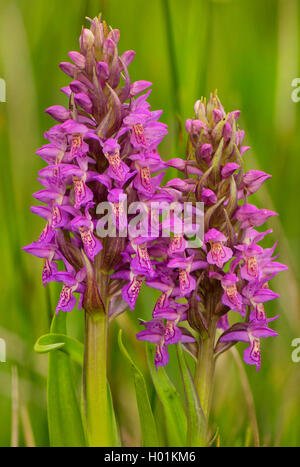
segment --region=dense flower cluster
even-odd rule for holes
[[[118,30],[109,28],[100,18],[93,18],[90,29],[83,29],[80,38],[80,52],[69,52],[70,62],[61,63],[60,68],[73,80],[62,90],[69,100],[68,108],[56,104],[45,111],[59,122],[44,134],[49,141],[36,152],[48,165],[39,171],[39,181],[44,188],[33,195],[42,205],[32,207],[32,211],[46,220],[46,224],[38,240],[23,248],[28,252],[44,259],[43,282],[58,281],[63,284],[56,310],[71,311],[78,301],[75,294],[79,294],[79,304],[89,313],[107,312],[114,317],[128,307],[133,311],[143,283],[162,292],[153,310],[153,320],[141,323],[146,327],[136,337],[156,344],[155,365],[159,366],[168,363],[168,345],[178,342],[189,343],[195,341],[193,333],[179,323],[185,322],[204,338],[215,325],[224,331],[214,349],[217,355],[238,341],[249,342],[244,354],[245,361],[260,368],[260,338],[277,335],[268,326],[269,321],[263,304],[279,296],[268,288],[269,280],[286,267],[276,261],[275,247],[264,249],[258,244],[270,231],[260,232],[255,229],[276,213],[248,204],[248,199],[271,175],[255,170],[244,173],[243,155],[249,148],[243,145],[244,131],[237,129],[238,111],[226,114],[217,96],[213,94],[207,103],[203,98],[195,104],[195,119],[185,122],[188,135],[187,159],[173,159],[167,162],[161,160],[157,147],[167,133],[167,126],[159,121],[162,111],[151,111],[148,101],[150,83],[145,81],[131,82],[127,69],[136,54],[131,50],[119,55],[118,44],[120,35]],[[189,241],[199,217],[198,202],[205,204],[202,219],[204,234],[203,242],[197,246]],[[142,202],[143,212],[137,226],[129,223],[135,213],[128,214],[127,205]],[[171,167],[183,173],[183,177],[174,179],[162,186],[164,171]],[[243,319],[230,327],[227,316],[231,309]],[[102,234],[111,219],[116,233],[112,236]],[[164,204],[177,206],[165,218],[162,214]],[[106,202],[111,208],[108,218],[99,207]],[[161,235],[168,224],[170,236]],[[153,212],[154,203],[161,206]],[[175,214],[178,205],[183,209]]]
[[[82,304],[87,311],[93,313],[105,310],[110,303],[109,312],[116,314],[126,309],[127,304],[133,309],[143,280],[154,273],[148,251],[148,244],[153,239],[120,236],[99,238],[97,227],[102,218],[96,209],[100,202],[107,201],[112,208],[111,214],[117,231],[123,231],[125,221],[122,210],[123,197],[127,197],[130,202],[142,200],[146,203],[158,194],[157,189],[164,174],[159,172],[165,167],[156,148],[167,132],[166,124],[158,122],[162,111],[151,111],[147,99],[151,91],[141,94],[152,85],[146,81],[131,82],[127,69],[136,54],[130,50],[120,55],[118,49],[119,31],[110,29],[100,18],[93,18],[90,29],[83,29],[80,38],[80,52],[69,52],[71,62],[60,63],[60,67],[72,80],[69,85],[62,89],[69,99],[68,109],[58,105],[48,108],[46,112],[59,122],[44,134],[50,142],[36,152],[48,165],[40,170],[38,180],[44,187],[33,196],[44,205],[32,207],[32,211],[46,220],[46,224],[38,240],[23,248],[28,252],[45,260],[42,277],[44,285],[50,281],[60,281],[63,285],[56,311],[71,311],[77,302],[74,293],[79,294],[79,308]],[[108,274],[115,269],[119,270],[115,277]],[[58,271],[57,262],[65,266]]]
[[[267,318],[264,306],[266,302],[280,296],[268,288],[268,283],[277,273],[286,269],[285,265],[278,263],[273,255],[276,244],[271,248],[264,249],[258,244],[271,230],[260,232],[255,229],[277,213],[264,209],[259,209],[247,200],[271,176],[258,170],[244,171],[243,155],[250,148],[243,145],[244,131],[238,129],[237,122],[240,112],[236,111],[226,114],[217,96],[212,94],[209,100],[201,99],[195,103],[195,119],[185,121],[188,135],[187,160],[173,159],[167,163],[183,173],[183,179],[173,179],[166,186],[176,191],[178,200],[183,203],[192,200],[204,203],[204,242],[200,248],[189,248],[186,235],[175,235],[166,241],[164,262],[157,267],[158,276],[147,282],[149,286],[159,289],[162,293],[153,311],[153,320],[144,324],[146,329],[137,335],[138,339],[156,343],[156,365],[165,365],[168,361],[167,345],[179,341],[192,341],[191,337],[177,327],[178,322],[186,320],[192,328],[205,337],[215,325],[224,331],[215,348],[215,354],[222,352],[238,341],[250,343],[244,353],[244,361],[259,368],[261,363],[260,338],[278,335],[267,326],[273,318]],[[243,320],[229,327],[228,313],[231,309]]]

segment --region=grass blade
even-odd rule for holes
[[[142,434],[142,442],[144,447],[155,447],[159,446],[157,430],[149,398],[145,380],[143,375],[132,359],[123,343],[122,338],[122,330],[120,330],[118,336],[119,346],[123,354],[130,363],[135,386],[138,409],[140,419],[140,423]]]
[[[155,389],[163,407],[168,441],[168,445],[172,447],[178,447],[185,446],[187,430],[187,417],[179,394],[176,388],[168,376],[166,370],[162,367],[158,368],[158,371],[155,370],[153,362],[154,360],[154,347],[148,344],[147,349],[147,354],[148,364]]]
[[[113,443],[113,447],[120,447],[121,445],[121,441],[120,436],[119,429],[116,418],[114,409],[112,396],[110,388],[109,383],[107,384],[108,394],[108,403],[109,419],[111,423],[110,430],[111,430],[110,435],[110,439],[111,439]]]
[[[48,385],[47,392],[48,422],[49,427],[50,445],[53,447],[80,447],[85,446],[85,437],[79,405],[73,379],[70,357],[64,352],[55,352],[51,351],[49,355]],[[66,334],[66,314],[61,312],[53,320],[51,327],[51,332],[55,334]]]
[[[187,408],[188,427],[187,430],[187,446],[194,447],[206,446],[206,437],[207,425],[200,403],[193,379],[186,361],[181,344],[177,344],[178,359],[183,382],[185,391]]]
[[[236,348],[232,346],[231,350],[239,372],[242,385],[244,392],[246,403],[248,407],[250,421],[254,437],[254,441],[255,447],[259,447],[260,443],[259,432],[257,420],[254,400],[251,389],[245,369],[240,356]]]
[[[35,440],[29,415],[26,405],[22,404],[20,413],[23,433],[26,447],[35,447]]]
[[[70,356],[75,361],[82,366],[83,364],[83,357],[84,351],[83,344],[77,340],[64,334],[50,333],[44,335],[39,338],[35,344],[34,348],[35,352],[42,354],[50,352],[54,350],[60,350],[64,352]]]
[[[11,381],[12,389],[12,413],[11,434],[11,447],[18,447],[19,443],[19,384],[17,367],[13,365],[12,370],[12,377]]]

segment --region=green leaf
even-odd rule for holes
[[[216,177],[219,172],[223,153],[224,141],[224,139],[222,138],[219,144],[214,156],[212,160],[211,166],[212,168],[212,172]],[[224,123],[222,122],[219,123],[223,123],[223,127],[224,125]]]
[[[177,349],[179,364],[184,386],[186,398],[188,422],[187,435],[187,446],[194,447],[206,446],[206,436],[207,424],[199,400],[196,388],[183,352],[181,344],[177,344]]]
[[[77,340],[64,334],[50,333],[42,336],[38,339],[34,347],[36,352],[41,354],[59,350],[67,354],[82,367],[83,366],[84,350],[83,344]],[[115,415],[110,387],[108,383],[107,387],[108,395],[108,401],[111,424],[111,434],[110,438],[112,441],[112,446],[116,447],[121,446],[120,436]],[[84,416],[84,402],[82,397],[81,404],[81,412],[83,418]]]
[[[53,346],[60,350],[68,348],[74,353],[74,346],[70,345],[70,341],[65,340],[61,340],[62,336],[66,337],[66,314],[61,312],[52,320],[51,331],[55,336],[59,335],[61,341],[44,339],[39,343],[38,348],[43,346],[43,341],[48,349],[50,345],[49,358],[49,363],[47,389],[47,397],[48,419],[50,443],[51,447],[82,447],[86,445],[84,431],[79,404],[74,384],[70,356],[65,351],[54,351]]]
[[[210,206],[207,210],[205,214],[205,222],[204,226],[205,232],[208,231],[210,222],[210,220],[212,216],[223,202],[225,201],[226,197],[224,196],[214,205]]]
[[[175,386],[168,376],[166,370],[160,366],[156,372],[153,362],[154,360],[154,347],[149,344],[147,346],[147,355],[148,363],[153,383],[164,410],[166,428],[168,441],[168,445],[172,447],[178,447],[185,446],[187,429],[187,419],[185,411],[182,404],[181,398]]]
[[[109,383],[107,384],[108,396],[108,401],[109,419],[111,423],[110,430],[110,438],[112,441],[112,446],[115,447],[119,447],[121,446],[121,442],[119,430],[117,422],[113,405],[113,401]]]
[[[54,350],[60,350],[68,354],[75,361],[82,366],[83,364],[83,360],[84,348],[82,343],[75,339],[64,334],[53,333],[49,333],[42,336],[38,339],[33,349],[38,353],[45,353],[50,352]]]
[[[142,434],[142,442],[144,447],[155,447],[159,446],[157,430],[148,394],[146,384],[144,377],[142,373],[136,365],[125,347],[122,340],[122,330],[120,330],[118,337],[119,346],[122,352],[129,362],[131,366],[135,387],[137,404],[139,413],[141,430]]]

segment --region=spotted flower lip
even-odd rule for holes
[[[261,326],[253,322],[248,323],[244,323],[244,326],[238,325],[229,329],[223,333],[219,340],[221,342],[243,342],[250,343],[249,347],[245,349],[244,354],[244,361],[251,365],[256,365],[257,372],[260,369],[261,361],[260,338],[274,337],[279,336],[277,332],[265,326]]]
[[[130,281],[122,288],[122,297],[124,301],[128,304],[130,310],[134,310],[138,296],[145,278],[144,276],[134,274],[134,273],[129,271],[127,274],[123,274],[121,277]],[[118,277],[116,274],[111,277]]]
[[[83,216],[74,217],[70,224],[71,228],[80,233],[83,245],[84,250],[89,259],[93,261],[95,257],[99,252],[103,248],[101,242],[93,234],[94,227],[93,223],[90,219]]]
[[[178,257],[170,260],[168,263],[168,268],[175,268],[179,270],[179,281],[180,297],[184,297],[190,294],[196,287],[196,281],[194,277],[190,273],[193,268],[202,267],[206,267],[206,263],[202,261],[198,263],[193,262],[194,257],[192,256],[188,258],[182,258]]]
[[[169,256],[175,256],[179,254],[180,253],[184,253],[184,252],[187,247],[188,243],[187,241],[182,234],[174,234],[174,235],[171,242],[167,252]]]
[[[140,167],[137,175],[134,181],[134,186],[139,193],[148,197],[153,195],[157,190],[165,174],[164,172],[154,177],[151,177],[151,173],[149,167],[145,166],[146,167]]]
[[[141,102],[142,106],[137,108],[127,116],[124,120],[125,125],[127,125],[129,130],[130,130],[131,136],[130,140],[132,145],[135,149],[150,150],[155,149],[167,133],[167,125],[157,121],[160,116],[161,112],[150,112]]]
[[[166,346],[179,342],[193,342],[196,340],[191,336],[186,334],[182,334],[180,328],[172,321],[168,321],[164,322],[164,320],[159,318],[154,318],[152,321],[140,323],[145,326],[146,330],[140,331],[137,335],[137,339],[143,341],[147,341],[156,344],[155,363],[156,369],[160,366],[164,366],[168,363],[169,359],[168,347]]]
[[[240,280],[236,275],[231,273],[227,273],[221,280],[221,284],[223,288],[224,292],[222,299],[222,303],[227,306],[232,310],[237,311],[243,314],[243,302],[242,295],[238,292],[236,283]]]
[[[125,183],[128,179],[130,170],[127,164],[122,161],[120,155],[120,146],[116,139],[110,138],[102,144],[102,147],[104,155],[108,161],[109,165],[108,172],[107,170],[107,175],[116,182],[120,182]]]
[[[85,267],[76,274],[73,272],[64,272],[66,271],[57,272],[54,277],[57,282],[63,282],[63,286],[56,309],[56,314],[60,310],[68,312],[72,311],[76,304],[76,299],[73,294],[76,292],[81,294],[81,301],[82,299],[82,295],[84,291],[84,287],[81,283],[85,276],[86,272]]]
[[[210,264],[214,264],[221,268],[222,268],[225,263],[230,260],[233,254],[231,249],[223,245],[227,240],[226,236],[219,231],[213,228],[208,231],[204,236],[205,243],[210,243],[211,247],[210,251],[207,255],[207,262]]]
[[[134,258],[131,263],[131,266],[132,270],[135,274],[142,275],[149,277],[154,277],[156,274],[153,268],[146,243],[142,243],[144,244],[137,244],[136,247],[136,254]]]

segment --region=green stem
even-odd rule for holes
[[[201,338],[199,342],[198,357],[195,375],[195,386],[198,393],[200,403],[208,426],[210,412],[212,399],[215,365],[214,350],[216,327],[216,321],[212,319],[209,331],[209,337],[203,340]],[[207,445],[207,432],[203,434],[203,439],[199,440],[199,443]]]
[[[109,434],[109,419],[107,391],[107,332],[108,328],[107,321],[107,314],[103,313],[92,316],[86,312],[85,317],[85,348],[84,371],[84,381],[87,425],[87,432],[89,445],[93,447],[106,447],[110,445]]]

